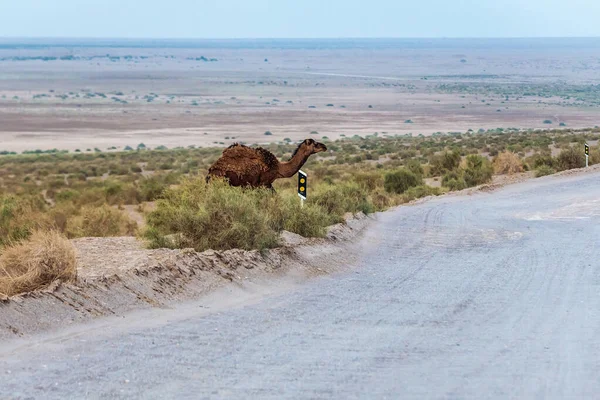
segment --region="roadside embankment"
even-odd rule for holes
[[[352,263],[352,252],[347,249],[366,226],[369,220],[363,213],[346,217],[346,223],[331,226],[324,239],[309,239],[284,231],[282,237],[283,246],[265,251],[253,251],[237,250],[196,252],[192,249],[173,250],[167,249],[148,250],[134,237],[102,238],[83,238],[72,241],[77,251],[77,280],[72,283],[55,282],[45,289],[0,300],[0,339],[26,335],[83,322],[98,317],[123,314],[132,310],[156,307],[168,308],[173,303],[199,298],[226,285],[235,285],[242,288],[250,282],[288,274],[299,281],[340,270]]]

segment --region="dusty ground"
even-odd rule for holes
[[[598,124],[598,97],[594,84],[600,83],[598,58],[600,51],[596,43],[566,46],[562,43],[532,44],[530,48],[512,44],[458,42],[451,45],[436,42],[429,46],[396,46],[378,42],[344,47],[334,43],[319,45],[312,42],[304,46],[267,45],[260,47],[198,44],[191,47],[77,47],[55,44],[49,47],[0,47],[0,136],[3,150],[23,151],[38,148],[85,149],[136,146],[142,142],[149,146],[227,145],[234,141],[257,142],[261,143],[303,138],[313,131],[332,140],[341,136],[380,134],[417,134],[503,127],[536,128],[557,127],[561,121],[569,127],[590,127]],[[40,61],[31,57],[60,57],[73,56],[74,60]],[[213,62],[195,60],[202,56],[218,60]],[[563,96],[581,89],[584,94]],[[504,89],[510,93],[508,100],[503,93]]]
[[[243,288],[274,277],[287,277],[287,281],[296,284],[316,275],[326,274],[349,268],[357,254],[353,244],[367,225],[370,218],[347,215],[347,223],[331,226],[326,239],[309,239],[287,232],[282,235],[283,247],[265,252],[234,250],[221,252],[209,251],[198,253],[192,250],[146,249],[142,242],[133,237],[101,238],[85,238],[72,240],[77,251],[78,279],[76,284],[56,283],[44,290],[0,301],[0,339],[26,335],[86,321],[100,316],[119,315],[135,309],[164,308],[185,300],[200,298],[228,284]],[[505,186],[533,179],[532,172],[510,175],[496,176],[492,183],[447,194],[446,196],[469,196],[479,192],[493,192]],[[565,176],[592,174],[600,171],[600,164],[587,168],[565,171],[554,176]],[[414,206],[429,201],[431,197],[413,201]]]
[[[600,357],[600,281],[597,242],[600,235],[600,173],[571,177],[550,176],[472,196],[448,196],[379,214],[377,219],[351,247],[357,256],[352,269],[302,286],[280,287],[278,280],[271,281],[270,293],[260,288],[235,305],[228,301],[240,297],[242,290],[222,291],[216,296],[162,310],[154,308],[40,336],[0,344],[0,387],[15,398],[112,398],[116,399],[179,398],[344,399],[348,398],[415,399],[594,399],[600,391],[597,368]]]
[[[77,282],[68,284],[57,282],[44,290],[0,300],[0,339],[26,335],[83,322],[101,316],[121,315],[134,309],[167,308],[176,303],[192,299],[197,299],[229,284],[239,287],[251,286],[262,280],[283,277],[294,284],[315,276],[335,272],[352,264],[352,242],[367,225],[369,219],[362,215],[348,216],[346,224],[332,225],[325,239],[306,239],[286,231],[282,236],[282,247],[264,252],[239,250],[195,252],[191,249],[177,250],[162,249],[152,250],[145,249],[143,243],[132,237],[102,238],[86,238],[73,240],[77,252],[78,272]]]

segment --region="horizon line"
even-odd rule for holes
[[[600,35],[596,36],[433,36],[429,37],[425,36],[414,37],[408,36],[350,36],[344,37],[340,36],[306,37],[202,37],[149,37],[95,36],[6,36],[0,35],[0,40],[40,40],[55,39],[62,40],[502,40],[511,39],[516,40],[539,39],[600,39]]]

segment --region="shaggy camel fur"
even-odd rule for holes
[[[288,162],[281,162],[268,150],[261,148],[252,148],[236,143],[224,150],[222,155],[209,169],[207,181],[212,177],[222,177],[228,180],[231,186],[265,187],[273,190],[272,184],[276,179],[293,177],[312,154],[327,151],[327,146],[312,139],[306,139],[297,148]]]

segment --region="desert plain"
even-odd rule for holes
[[[92,151],[121,150],[127,146],[134,148],[142,143],[147,147],[227,146],[234,142],[263,143],[295,141],[309,136],[333,140],[346,136],[430,135],[437,133],[475,131],[502,128],[589,128],[600,124],[600,39],[358,39],[330,40],[106,40],[62,39],[0,39],[0,150],[18,152],[50,149]]]

